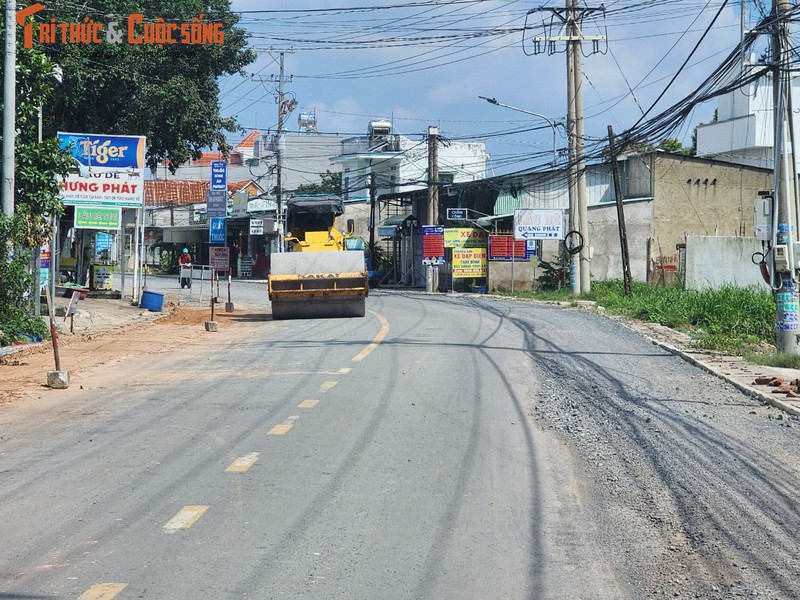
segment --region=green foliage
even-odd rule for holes
[[[390,270],[392,266],[384,246],[379,243],[375,243],[374,247],[370,253],[371,259],[371,266],[372,270],[382,272],[384,273]]]
[[[678,286],[658,287],[639,282],[633,282],[631,294],[626,297],[622,280],[593,281],[591,292],[580,299],[593,300],[609,312],[642,321],[653,322],[688,333],[696,347],[738,354],[752,353],[753,349],[775,344],[775,323],[776,315],[774,299],[768,290],[756,287],[727,287],[699,291],[685,290]],[[561,291],[530,294],[533,298],[547,300],[565,300],[576,299],[568,288]]]
[[[700,291],[686,290],[676,286],[666,287],[655,287],[634,281],[631,296],[625,296],[622,281],[594,282],[587,299],[593,299],[610,311],[644,321],[654,322],[690,333],[697,347],[739,353],[759,343],[775,344],[775,305],[771,294],[762,288],[725,286],[719,289],[709,289]]]
[[[800,354],[784,353],[765,353],[754,351],[747,351],[745,355],[746,360],[753,363],[773,367],[795,369],[800,369]]]
[[[42,319],[33,315],[32,305],[33,300],[30,296],[34,274],[29,272],[28,266],[31,258],[31,252],[18,250],[14,255],[12,260],[8,260],[4,251],[0,265],[0,279],[3,283],[0,287],[0,345],[12,345],[24,333],[45,336],[47,332],[47,327]],[[0,214],[0,240],[8,240],[11,236],[12,222],[6,217]]]
[[[539,290],[546,291],[553,291],[561,289],[563,286],[563,269],[559,266],[547,261],[540,261],[538,264],[538,268],[542,270],[542,274],[537,279],[537,284]]]
[[[161,255],[160,260],[160,269],[161,273],[166,274],[173,275],[178,273],[178,262],[176,254],[173,252],[166,252]]]
[[[332,172],[328,170],[324,173],[320,173],[321,184],[302,184],[297,187],[296,194],[318,194],[325,193],[334,194],[338,196],[342,196],[342,176],[341,172]]]
[[[72,44],[49,45],[44,48],[63,68],[64,78],[58,94],[46,114],[54,114],[54,119],[49,122],[51,129],[92,133],[146,136],[148,146],[146,160],[149,169],[166,160],[172,172],[191,158],[199,158],[203,149],[216,146],[223,152],[230,151],[224,132],[242,131],[235,119],[220,115],[218,78],[239,72],[256,58],[255,52],[247,47],[247,33],[237,25],[240,16],[230,11],[230,0],[99,0],[90,4],[54,3],[45,15],[61,22],[78,23],[88,18],[104,24],[116,20],[121,30],[126,31],[128,14],[143,13],[145,22],[154,22],[159,18],[187,23],[203,14],[205,23],[222,23],[224,27],[224,44],[132,44],[128,43]]]
[[[683,146],[679,140],[671,138],[666,138],[658,144],[657,148],[672,153],[686,155],[693,155],[692,148],[687,148]]]
[[[38,49],[24,49],[22,35],[17,35],[16,118],[14,197],[14,213],[12,217],[0,216],[0,320],[0,342],[4,345],[12,343],[21,334],[45,335],[46,329],[43,319],[33,316],[34,292],[36,271],[30,270],[32,250],[49,240],[51,216],[62,214],[63,208],[58,195],[59,189],[56,175],[66,175],[69,165],[69,155],[59,149],[57,140],[51,138],[38,142],[38,121],[39,107],[53,94],[53,66]],[[13,259],[9,260],[7,249],[12,249]],[[3,23],[0,23],[0,31],[4,37]]]

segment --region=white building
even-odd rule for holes
[[[697,156],[717,160],[758,167],[772,168],[774,147],[773,100],[772,76],[766,76],[740,89],[733,91],[718,98],[717,121],[697,127]],[[795,109],[793,113],[793,129],[800,134],[800,116]],[[792,96],[800,99],[800,83],[796,77],[793,81]],[[764,67],[753,63],[752,57],[743,67],[745,71]],[[745,74],[736,72],[736,76],[740,77]]]
[[[383,120],[369,122],[367,135],[342,139],[340,154],[331,159],[332,164],[341,167],[345,203],[367,202],[369,198],[370,176],[374,172],[376,181],[376,195],[395,193],[428,188],[428,145],[426,141],[416,141],[400,134],[392,133],[392,123]],[[462,183],[485,178],[489,158],[484,143],[447,142],[438,144],[438,180],[440,184]]]
[[[253,131],[241,142],[234,147],[227,160],[227,181],[255,181],[265,190],[272,192],[277,184],[277,149],[282,153],[281,186],[285,193],[290,193],[299,186],[320,183],[320,174],[328,171],[337,172],[340,167],[331,165],[330,158],[340,152],[342,139],[339,135],[310,132],[285,132],[280,136]],[[158,179],[198,180],[211,181],[211,162],[224,159],[219,152],[204,152],[202,157],[179,167],[174,175],[159,167]]]

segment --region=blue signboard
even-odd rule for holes
[[[447,208],[447,220],[468,220],[468,209],[464,208]]]
[[[213,161],[211,164],[211,184],[210,186],[211,190],[227,190],[227,176],[226,163],[223,161]]]
[[[227,192],[220,190],[213,190],[209,189],[206,193],[207,207],[207,215],[209,218],[214,217],[227,217]]]
[[[226,244],[226,218],[213,217],[209,219],[209,244]]]

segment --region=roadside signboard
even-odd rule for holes
[[[79,206],[124,207],[140,208],[143,204],[144,194],[144,174],[146,137],[140,136],[101,135],[78,133],[57,132],[60,148],[71,153],[73,167],[68,175],[59,182],[60,187],[59,196],[65,205]]]
[[[75,207],[75,213],[74,224],[75,228],[109,230],[115,230],[119,229],[121,220],[121,209],[112,207],[102,206],[86,206],[83,205]]]
[[[452,221],[459,220],[468,220],[468,209],[464,208],[447,208],[447,219]]]
[[[453,250],[452,275],[453,278],[478,278],[487,276],[487,248],[462,248]]]
[[[489,233],[481,229],[473,228],[446,228],[444,231],[444,246],[451,248],[487,248]]]
[[[433,226],[427,225],[422,227],[423,264],[428,265],[435,265],[444,264],[445,259],[444,254],[444,226]]]
[[[553,209],[524,209],[517,208],[514,212],[514,237],[518,240],[527,240],[564,239],[563,225],[564,221],[563,210]]]
[[[209,189],[206,194],[207,210],[207,215],[209,218],[216,217],[221,217],[223,218],[227,216],[227,192],[223,190],[215,190]]]
[[[226,244],[226,219],[219,217],[213,217],[209,219],[209,244]]]
[[[228,246],[222,246],[218,247],[209,247],[209,263],[212,269],[216,271],[227,271],[230,265],[229,259],[230,255]]]
[[[259,219],[251,218],[250,220],[249,235],[264,235],[264,219]]]
[[[227,169],[225,161],[211,161],[211,190],[220,191],[227,191]]]
[[[512,257],[516,261],[529,261],[531,257],[536,255],[536,240],[514,240],[513,236],[509,235],[492,235],[489,237],[488,256],[488,261],[511,261]]]
[[[248,192],[243,190],[239,190],[232,195],[230,218],[245,218],[247,215],[247,210],[249,198]]]

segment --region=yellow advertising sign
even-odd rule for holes
[[[489,232],[483,230],[474,228],[444,228],[444,246],[447,248],[484,248],[488,247]]]
[[[452,278],[466,278],[487,277],[488,272],[487,267],[487,248],[463,248],[463,249],[453,249],[452,268]]]

